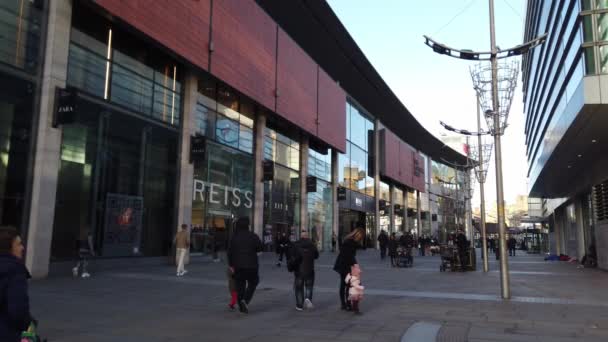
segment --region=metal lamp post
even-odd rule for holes
[[[434,52],[457,58],[469,60],[489,60],[491,64],[491,89],[492,107],[489,111],[491,115],[488,119],[488,125],[494,137],[496,173],[497,201],[497,217],[500,239],[501,298],[506,299],[510,298],[510,291],[506,245],[506,234],[504,204],[503,182],[502,167],[502,155],[501,136],[504,132],[512,95],[513,88],[509,89],[508,93],[505,99],[507,103],[506,107],[500,108],[500,104],[498,80],[498,59],[525,54],[531,49],[541,44],[545,41],[547,33],[535,39],[507,50],[498,50],[496,45],[495,34],[494,1],[489,0],[490,32],[491,48],[490,52],[478,52],[462,49],[463,50],[455,49],[439,43],[424,35],[425,40],[425,44],[432,48]]]

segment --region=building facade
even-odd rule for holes
[[[525,29],[525,41],[544,33],[548,33],[547,42],[523,57],[523,86],[526,121],[525,127],[527,151],[529,166],[528,170],[530,197],[543,199],[540,207],[549,226],[550,249],[552,253],[565,254],[581,259],[592,245],[596,247],[599,266],[608,270],[608,228],[605,215],[604,186],[608,176],[605,150],[608,145],[604,132],[608,125],[604,114],[608,109],[606,101],[608,74],[608,3],[598,0],[528,1]]]
[[[185,223],[191,227],[191,252],[206,254],[227,248],[237,218],[247,216],[268,250],[273,250],[277,234],[285,233],[295,240],[305,228],[321,250],[331,248],[332,234],[340,238],[356,227],[366,228],[366,244],[374,248],[379,230],[421,232],[432,225],[428,189],[432,159],[464,164],[467,158],[447,148],[420,125],[384,83],[326,3],[227,0],[136,2],[112,0],[64,0],[42,1],[12,0],[0,3],[2,39],[0,61],[0,224],[18,227],[26,242],[26,264],[35,277],[47,276],[50,263],[76,257],[75,241],[91,236],[99,258],[167,256],[173,253],[171,241],[177,226]]]

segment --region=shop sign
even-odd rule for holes
[[[252,200],[253,196],[252,191],[226,186],[214,183],[205,182],[201,180],[195,179],[193,186],[193,201],[205,201],[205,196],[207,196],[208,202],[212,204],[222,204],[225,206],[231,205],[235,207],[239,207],[242,205],[246,208],[251,208],[253,202]]]
[[[356,197],[355,200],[355,204],[357,207],[361,207],[362,209],[363,205],[363,199],[361,198]]]

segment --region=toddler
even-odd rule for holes
[[[361,284],[361,272],[360,268],[358,264],[351,265],[351,272],[346,276],[345,281],[349,286],[349,294],[348,299],[350,302],[352,309],[355,314],[360,314],[359,307],[359,303],[363,296],[364,287]]]

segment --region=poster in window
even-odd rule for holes
[[[108,193],[106,198],[105,219],[103,246],[103,256],[127,256],[136,255],[140,253],[141,236],[142,228],[143,197],[139,196],[132,196],[120,194]]]

